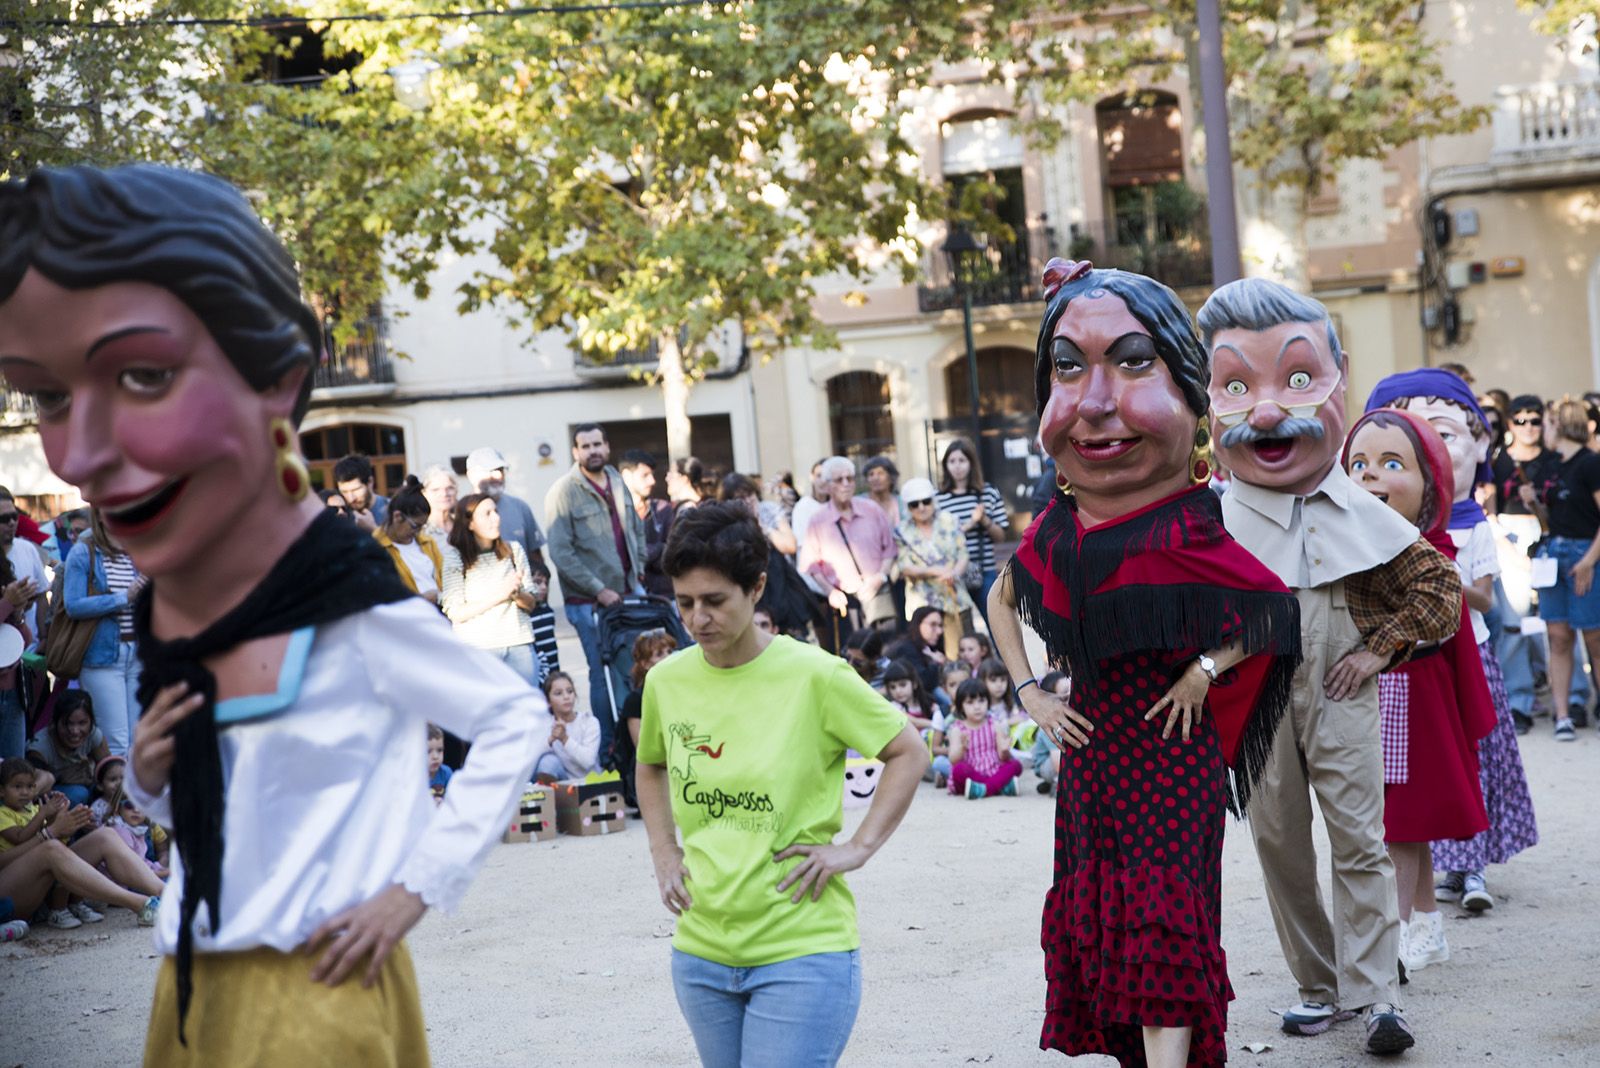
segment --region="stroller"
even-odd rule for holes
[[[623,704],[631,692],[634,642],[639,635],[655,629],[663,629],[676,640],[680,649],[693,644],[678,615],[675,604],[666,598],[646,594],[625,596],[615,604],[599,610],[597,632],[604,686],[613,723],[611,752],[604,754],[604,764],[622,774],[626,803],[637,808],[633,782],[634,747],[625,722],[619,718]]]

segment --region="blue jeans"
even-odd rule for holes
[[[862,990],[859,951],[812,954],[764,966],[738,969],[672,950],[672,975],[677,1000],[693,1035],[703,1068],[830,1068],[837,1063],[846,1046],[857,1015]]]
[[[79,686],[89,693],[93,704],[96,724],[104,734],[110,754],[126,756],[131,745],[133,729],[141,714],[137,693],[141,670],[133,641],[119,641],[115,661],[109,665],[98,667],[82,667],[79,678]]]
[[[550,750],[540,755],[531,774],[535,778],[540,775],[547,774],[559,781],[569,778],[569,773],[558,755]]]
[[[597,605],[593,604],[564,605],[566,617],[576,630],[584,653],[588,670],[591,709],[600,726],[600,762],[605,766],[611,752],[614,721],[612,707],[607,695],[603,678],[605,668],[602,662],[598,633]],[[614,670],[611,675],[611,691],[619,696],[626,692],[627,682]]]
[[[27,743],[26,715],[20,703],[18,692],[14,690],[0,690],[0,759],[23,757]]]
[[[486,650],[506,663],[520,676],[528,680],[536,689],[540,683],[539,661],[533,644],[529,643],[506,647],[494,648]]]
[[[81,785],[66,785],[58,783],[52,787],[53,791],[58,791],[67,797],[71,806],[87,805],[91,798],[91,788]]]

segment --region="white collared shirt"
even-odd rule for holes
[[[1358,487],[1336,462],[1314,492],[1304,497],[1247,483],[1236,477],[1221,502],[1227,532],[1293,589],[1320,587],[1386,563],[1419,539],[1417,529],[1376,497]]]
[[[422,598],[410,598],[297,632],[291,639],[276,693],[218,702],[218,723],[240,716],[259,716],[218,731],[226,793],[220,926],[214,929],[203,903],[196,917],[195,950],[213,952],[268,946],[286,952],[296,949],[326,920],[400,882],[431,906],[452,912],[505,826],[534,762],[546,749],[552,721],[543,695],[501,661],[454,638],[448,622]],[[431,721],[471,743],[471,754],[437,807],[427,787],[426,726]],[[176,952],[184,872],[176,845],[154,936],[159,952]],[[151,797],[129,773],[127,791],[156,822],[172,825],[169,789]]]

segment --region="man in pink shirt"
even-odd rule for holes
[[[834,456],[823,463],[820,477],[828,485],[829,501],[813,516],[801,537],[800,566],[818,585],[834,611],[870,626],[893,621],[895,614],[888,573],[896,555],[893,531],[883,511],[868,499],[856,497],[855,466],[849,459]]]

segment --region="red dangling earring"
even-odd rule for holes
[[[1194,447],[1191,453],[1191,479],[1194,484],[1203,484],[1209,482],[1213,471],[1211,456],[1209,429],[1203,424],[1197,427]]]
[[[1055,480],[1057,491],[1064,495],[1071,492],[1071,484],[1063,473],[1058,470]]]
[[[276,418],[269,423],[269,431],[276,454],[275,463],[275,474],[279,491],[291,502],[299,502],[307,495],[310,483],[310,474],[296,447],[293,425],[286,419]]]

